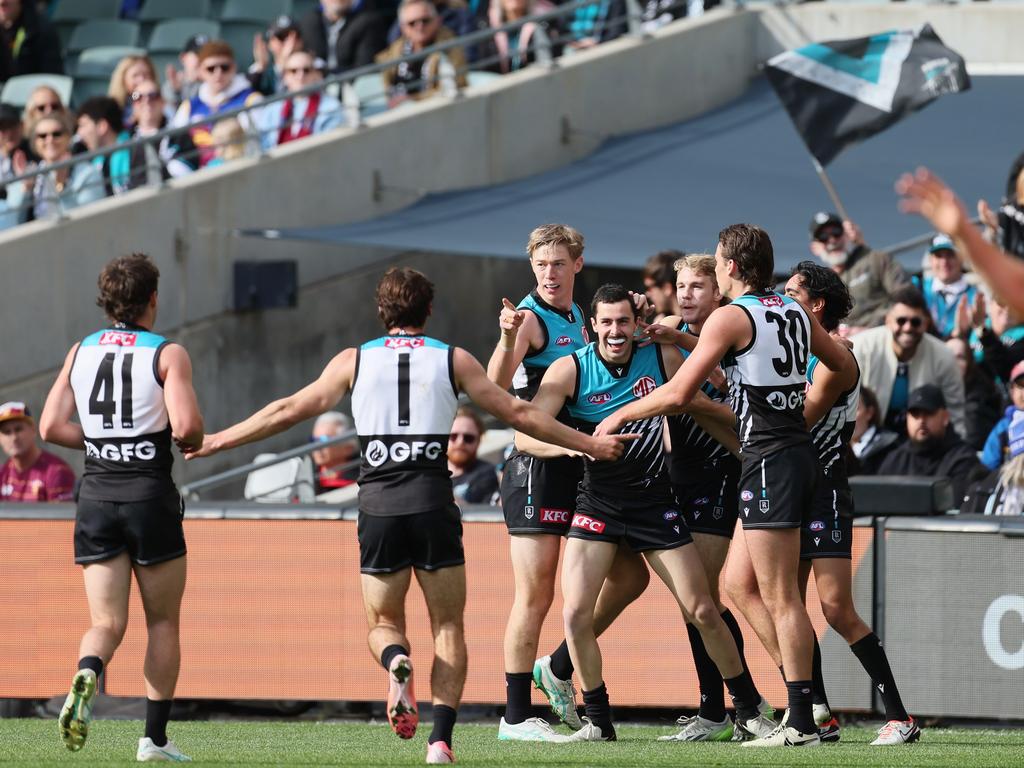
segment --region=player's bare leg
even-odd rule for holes
[[[743,615],[776,665],[781,669],[783,664],[773,619],[762,598],[759,589],[757,579],[747,546],[746,533],[738,526],[725,571],[725,587],[727,594]]]
[[[404,603],[411,579],[412,569],[406,568],[394,573],[361,575],[362,592],[369,630],[368,643],[371,652],[388,672],[387,712],[389,721],[395,733],[405,740],[413,737],[418,724],[418,711],[413,684],[412,665],[409,655],[410,644],[405,634],[406,622]]]

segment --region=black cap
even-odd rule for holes
[[[837,214],[830,212],[820,211],[813,215],[809,228],[811,236],[814,236],[820,228],[826,225],[834,225],[841,228],[843,225],[843,221]]]
[[[196,53],[207,43],[212,39],[207,35],[201,33],[193,35],[187,39],[182,50],[182,53]]]
[[[268,34],[271,36],[276,36],[280,38],[284,38],[289,33],[293,31],[298,31],[297,25],[293,18],[288,15],[279,15],[268,28]]]
[[[942,390],[937,386],[933,384],[925,384],[912,391],[909,396],[907,410],[912,411],[917,410],[929,412],[934,412],[946,408],[946,402]]]
[[[21,112],[14,106],[8,103],[0,103],[0,127],[10,127],[21,123]]]

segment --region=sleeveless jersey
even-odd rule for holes
[[[851,389],[841,394],[833,406],[811,429],[811,437],[817,449],[822,470],[846,477],[844,454],[853,434],[857,413],[861,380],[861,374],[858,366],[856,380]],[[808,365],[807,374],[808,386],[813,382],[813,374],[819,362],[816,356],[811,355]]]
[[[517,309],[531,311],[538,320],[544,336],[544,344],[541,349],[528,353],[513,377],[513,388],[516,395],[522,399],[532,400],[548,367],[558,359],[584,347],[588,342],[584,314],[578,304],[573,303],[571,311],[566,312],[552,307],[533,291],[517,305]]]
[[[454,347],[425,336],[394,335],[382,337],[363,344],[358,351],[352,397],[353,414],[362,449],[362,461],[359,478],[359,508],[361,513],[377,516],[400,516],[438,509],[454,503],[451,479],[447,464],[447,445],[458,404],[453,363]]]
[[[139,327],[118,324],[89,336],[82,341],[74,357],[69,378],[85,440],[85,463],[79,496],[86,499],[119,502],[140,501],[165,495],[175,489],[170,472],[173,462],[171,431],[158,370],[159,355],[168,340]]]
[[[667,416],[667,424],[671,441],[670,474],[675,483],[685,483],[694,480],[688,474],[708,461],[723,458],[730,455],[728,450],[701,428],[689,414]],[[709,398],[717,402],[727,402],[727,394],[718,390],[705,380],[702,390]],[[686,332],[693,333],[685,322],[680,322],[677,329]],[[688,351],[679,349],[684,359],[690,355]]]
[[[794,299],[772,292],[762,294],[746,293],[731,303],[746,313],[752,328],[751,342],[743,349],[729,352],[722,361],[730,386],[730,399],[737,418],[737,429],[742,453],[753,453],[760,456],[791,446],[809,442],[810,438],[804,419],[803,408],[810,343],[810,322],[801,305]]]
[[[573,354],[577,378],[573,397],[568,402],[568,410],[580,430],[591,434],[603,419],[625,405],[648,394],[667,380],[659,344],[654,344],[641,348],[634,347],[630,360],[619,367],[600,358],[595,341]],[[609,462],[585,461],[584,485],[589,490],[632,501],[659,501],[672,499],[671,488],[665,465],[662,432],[663,416],[625,423],[620,432],[641,434],[639,438],[628,444],[620,460]]]

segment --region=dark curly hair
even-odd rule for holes
[[[111,320],[124,323],[135,323],[145,311],[153,294],[157,292],[160,272],[148,255],[139,252],[116,258],[108,263],[101,272],[98,279],[99,294],[96,303]]]
[[[424,326],[429,315],[434,295],[434,284],[422,273],[409,267],[391,267],[384,275],[377,286],[376,295],[378,314],[382,323],[387,330],[395,328],[420,328]]]
[[[824,305],[822,317],[822,325],[826,331],[833,332],[854,308],[854,302],[848,289],[836,272],[829,268],[810,260],[806,260],[797,264],[792,271],[792,275],[801,275],[803,287],[807,292],[811,299],[824,299]]]

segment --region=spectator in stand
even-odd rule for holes
[[[1010,373],[1009,394],[1011,405],[1005,410],[1005,414],[992,428],[985,441],[981,459],[983,464],[990,470],[996,469],[1002,465],[1007,458],[1008,448],[1008,439],[1007,434],[1012,419],[1017,411],[1024,411],[1024,360],[1016,364]]]
[[[686,254],[677,250],[664,250],[648,258],[643,269],[643,281],[647,298],[656,313],[650,322],[657,322],[667,316],[679,315],[680,311],[676,289],[676,273],[675,264],[680,259],[685,258]]]
[[[479,414],[471,407],[463,406],[458,409],[452,426],[447,449],[448,467],[452,477],[453,489],[456,503],[489,504],[498,488],[498,479],[495,465],[477,458],[477,455],[485,428]]]
[[[62,46],[55,29],[44,16],[40,15],[33,0],[0,0],[0,79],[5,80],[13,76],[44,73],[63,74],[64,65],[61,53]]]
[[[897,446],[901,440],[901,435],[893,431],[885,429],[882,423],[882,416],[875,393],[870,388],[862,384],[859,395],[858,407],[854,431],[851,437],[852,459],[848,461],[850,475],[860,474],[869,475],[877,474],[879,466],[891,450]]]
[[[977,364],[967,343],[959,338],[950,338],[944,343],[954,356],[964,381],[965,395],[965,420],[966,428],[965,441],[976,450],[981,451],[984,447],[989,433],[999,420],[1003,409],[1003,396],[991,377]]]
[[[969,514],[1018,515],[1024,514],[1024,411],[1016,410],[1008,428],[1008,459],[1000,468],[992,472],[986,479],[971,486],[961,508],[961,513]]]
[[[1015,159],[1010,169],[1006,185],[1006,191],[998,212],[993,212],[984,199],[978,201],[978,213],[986,229],[987,238],[1006,252],[1024,260],[1024,152]]]
[[[199,151],[198,166],[205,167],[217,153],[210,123],[195,122],[205,118],[215,118],[217,113],[257,104],[263,97],[253,89],[245,76],[238,74],[233,50],[229,44],[220,40],[214,40],[205,44],[198,53],[200,77],[203,83],[194,97],[181,103],[172,121],[174,127],[188,126],[190,138]],[[243,132],[253,128],[253,121],[245,112],[236,119]]]
[[[438,52],[413,62],[402,62],[382,72],[385,89],[389,96],[389,106],[393,107],[408,99],[421,99],[438,93],[444,85],[443,81],[442,62],[446,60],[454,71],[455,82],[462,88],[466,85],[466,56],[460,47],[454,47],[442,52]],[[378,62],[392,61],[420,51],[427,47],[453,39],[454,35],[450,30],[442,26],[437,9],[430,0],[403,0],[398,11],[398,18],[402,31],[402,36],[376,57]]]
[[[480,29],[487,24],[467,4],[464,0],[431,0],[439,15],[442,26],[449,30],[457,37],[464,36]],[[388,46],[394,43],[402,34],[400,22],[397,18],[388,30],[387,41]],[[472,62],[477,60],[476,55],[470,55],[467,51],[467,59]],[[492,8],[500,5],[501,0],[493,0]]]
[[[588,5],[578,7],[567,21],[567,31],[568,47],[574,50],[582,50],[621,36],[627,30],[627,9],[624,0],[606,0]]]
[[[922,291],[932,318],[932,326],[936,335],[943,339],[948,339],[957,329],[958,314],[967,310],[978,302],[979,290],[966,280],[961,260],[952,240],[947,235],[939,234],[934,237],[928,250],[928,263],[930,275],[920,280],[914,277],[914,282]]]
[[[122,128],[123,124],[122,110],[112,97],[97,96],[86,100],[79,108],[77,122],[77,134],[90,152],[113,147],[130,139],[130,134]],[[110,196],[126,192],[129,187],[131,154],[129,150],[122,149],[94,158],[91,163],[99,168],[104,182],[106,194]]]
[[[33,90],[25,104],[23,116],[23,127],[26,134],[30,134],[30,130],[35,121],[44,116],[56,113],[67,115],[68,111],[67,106],[63,104],[59,94],[51,86],[42,85]]]
[[[101,170],[88,161],[75,164],[36,175],[20,184],[9,185],[7,189],[9,209],[20,211],[20,221],[46,218],[107,196]],[[35,153],[40,159],[40,169],[72,158],[71,145],[73,126],[70,116],[64,112],[55,112],[37,120],[30,131],[31,143]],[[16,163],[15,169],[23,173],[27,168],[18,168]]]
[[[285,89],[283,75],[287,60],[292,53],[303,50],[304,45],[296,23],[290,16],[284,15],[277,18],[265,34],[255,34],[253,45],[253,62],[248,71],[248,76],[253,87],[264,95],[272,95]]]
[[[974,326],[971,337],[976,360],[996,380],[1005,386],[1010,380],[1010,372],[1015,365],[1024,359],[1024,325],[1017,311],[1005,303],[997,295],[988,304],[987,323],[984,317],[979,320],[975,315],[973,319]]]
[[[358,438],[354,434],[350,440],[338,443],[313,451],[312,457],[316,471],[315,478],[316,494],[354,484],[358,480],[359,470],[358,458],[359,454]],[[314,423],[312,438],[313,442],[320,442],[337,437],[347,432],[353,432],[353,423],[350,417],[337,411],[329,411],[320,415]]]
[[[198,53],[205,44],[210,42],[210,38],[202,33],[189,37],[178,57],[183,69],[179,70],[171,64],[166,65],[163,92],[163,97],[170,109],[176,110],[182,102],[188,101],[197,94],[201,84],[199,73],[199,64]]]
[[[910,283],[910,279],[902,267],[887,254],[873,250],[863,243],[859,230],[851,221],[843,221],[835,213],[819,212],[812,219],[810,226],[810,251],[837,273],[849,289],[854,302],[854,310],[847,319],[850,334],[881,324],[896,292]]]
[[[374,10],[351,0],[322,0],[318,7],[311,9],[298,23],[299,33],[304,44],[314,55],[327,63],[327,71],[332,74],[372,64],[375,56],[386,47],[387,21]]]
[[[37,502],[68,501],[72,500],[75,481],[74,473],[68,464],[59,458],[39,448],[35,423],[24,402],[8,402],[0,405],[0,448],[8,458],[0,467],[0,502]]]
[[[168,179],[184,176],[195,170],[196,152],[187,131],[182,130],[161,139],[158,145],[148,144],[131,148],[129,189],[158,184]],[[139,138],[153,135],[167,127],[169,122],[165,112],[165,103],[159,85],[153,80],[141,82],[129,98],[133,105],[134,121],[131,130],[131,138]]]
[[[253,152],[252,144],[245,130],[239,121],[234,117],[218,120],[211,132],[213,155],[206,167],[213,167],[224,165],[229,162],[251,156]]]
[[[491,41],[480,45],[480,64],[489,70],[502,74],[521,69],[535,60],[535,48],[540,37],[545,36],[550,40],[558,36],[553,34],[551,25],[547,23],[527,22],[514,31],[495,33]],[[490,27],[497,28],[525,17],[552,11],[556,6],[546,0],[492,0],[488,11]]]
[[[262,145],[266,149],[298,139],[323,132],[344,124],[344,115],[341,103],[331,95],[322,91],[293,97],[268,104],[256,114],[256,124]],[[288,93],[292,93],[322,81],[323,77],[311,53],[301,50],[290,53],[284,65],[283,80]]]
[[[853,351],[862,372],[861,382],[875,391],[886,428],[901,434],[905,432],[904,421],[910,392],[927,383],[938,385],[943,393],[957,434],[965,434],[964,385],[953,355],[940,340],[926,333],[930,317],[922,294],[912,284],[895,291],[892,297],[893,304],[885,318],[885,325],[866,330],[853,337]]]
[[[114,100],[123,112],[124,127],[130,126],[132,122],[132,110],[133,106],[130,100],[130,94],[134,92],[142,82],[148,80],[159,81],[155,67],[147,55],[123,57],[118,63],[112,74],[108,87],[108,96]]]
[[[21,114],[14,106],[4,103],[0,103],[0,179],[5,179],[15,175],[14,168],[16,156],[20,154],[23,159],[18,163],[23,163],[33,157],[24,133]],[[0,196],[6,195],[6,191],[0,191]]]
[[[941,389],[933,384],[926,384],[913,390],[908,400],[906,432],[909,439],[893,450],[882,462],[877,472],[881,475],[948,477],[953,485],[954,506],[960,507],[969,485],[984,477],[986,470],[977,458],[976,451],[964,442],[951,428],[951,416]]]

